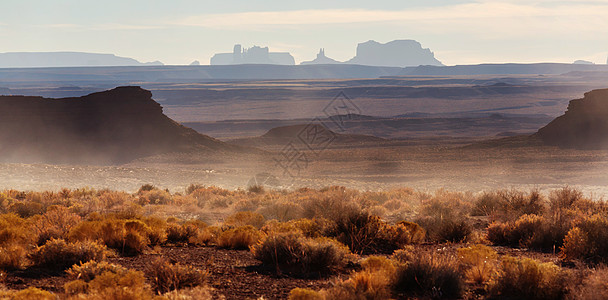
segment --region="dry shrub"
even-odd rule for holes
[[[25,267],[27,263],[27,252],[23,245],[10,245],[6,246],[0,247],[0,270],[10,270],[21,269]]]
[[[111,216],[107,216],[99,220],[85,221],[80,223],[72,228],[68,235],[70,240],[80,241],[89,240],[100,240],[108,247],[114,249],[124,256],[133,256],[144,252],[150,243],[150,228],[143,222],[139,220],[129,219],[121,219]]]
[[[344,215],[341,219],[337,220],[334,234],[338,240],[348,246],[353,253],[364,254],[386,253],[389,254],[398,249],[408,244],[421,242],[424,238],[424,231],[420,226],[415,223],[404,221],[392,226],[381,220],[379,217],[371,215],[365,212],[359,212],[347,215]]]
[[[170,223],[166,230],[167,238],[167,242],[174,244],[179,243],[188,243],[190,239],[196,237],[199,229],[195,226],[190,224],[182,224]]]
[[[173,203],[171,194],[168,191],[157,189],[156,188],[151,190],[138,192],[139,197],[138,202],[141,205],[149,204],[158,205],[168,205]]]
[[[204,189],[205,187],[204,185],[198,184],[190,184],[185,190],[185,194],[188,195],[192,194],[193,192],[200,189]]]
[[[295,219],[299,218],[302,214],[303,210],[301,206],[291,201],[278,200],[271,203],[263,207],[258,210],[266,219],[275,219],[284,222]]]
[[[320,293],[316,291],[308,289],[302,288],[295,288],[290,291],[288,299],[291,300],[325,300],[325,297]]]
[[[69,243],[62,239],[51,239],[28,255],[28,257],[34,265],[64,270],[75,264],[82,262],[87,262],[91,260],[95,260],[100,261],[106,259],[107,256],[112,254],[105,246],[93,241],[88,241]]]
[[[500,298],[525,299],[564,299],[568,291],[568,274],[553,263],[541,263],[529,258],[523,258],[505,257],[502,261],[498,278],[490,290],[493,297]]]
[[[90,260],[90,261],[78,264],[73,265],[70,269],[66,270],[69,279],[74,280],[81,280],[85,282],[89,282],[94,279],[98,276],[106,272],[111,272],[117,274],[127,274],[129,270],[119,265],[112,264],[105,261]]]
[[[580,286],[575,289],[571,298],[573,299],[588,300],[600,300],[605,299],[608,294],[608,268],[604,265],[600,265],[595,269],[585,278]]]
[[[546,217],[537,215],[522,215],[518,220],[504,223],[493,223],[489,225],[487,239],[497,245],[505,245],[515,247],[523,247],[536,249],[546,251],[550,251],[558,249],[563,244],[564,238],[570,227],[564,224],[556,224]]]
[[[225,231],[220,234],[217,242],[219,247],[234,249],[249,249],[249,247],[257,243],[261,237],[260,231],[250,225],[245,225],[247,226],[242,226]]]
[[[32,236],[29,224],[26,220],[14,214],[4,214],[0,216],[0,246],[3,246],[15,244],[26,244],[32,241]]]
[[[143,219],[143,222],[148,226],[147,235],[151,245],[161,245],[167,241],[167,223],[162,218],[156,217],[151,216]]]
[[[81,217],[74,213],[64,206],[54,206],[49,207],[44,215],[36,216],[33,223],[33,228],[37,236],[37,244],[40,245],[53,238],[65,238],[70,229],[81,221]]]
[[[159,299],[178,300],[200,300],[225,299],[225,297],[219,296],[221,297],[216,297],[211,293],[212,289],[207,286],[198,286],[193,288],[188,288],[180,290],[176,290],[169,292],[165,293],[162,298],[158,297]]]
[[[564,240],[562,251],[562,258],[567,260],[576,259],[580,259],[595,263],[608,261],[608,220],[600,215],[594,215],[583,220],[575,227],[569,231]]]
[[[146,270],[146,274],[151,281],[155,292],[160,294],[175,290],[203,285],[208,275],[206,271],[199,270],[190,266],[183,266],[179,264],[172,264],[162,259],[157,259],[147,266]]]
[[[64,289],[69,298],[67,299],[76,299],[105,300],[109,299],[148,300],[153,298],[153,294],[149,287],[145,282],[145,278],[142,272],[130,270],[121,270],[117,273],[110,271],[106,271],[96,276],[91,280],[87,282],[81,279],[74,280],[69,282],[64,285]]]
[[[335,187],[325,188],[317,192],[306,190],[307,191],[301,190],[301,195],[297,202],[301,203],[303,211],[303,217],[311,219],[314,218],[323,218],[331,220],[337,220],[347,215],[353,214],[360,211],[361,209],[354,199],[358,192],[353,190],[349,190],[343,187]]]
[[[262,228],[266,222],[265,218],[261,214],[254,212],[246,211],[242,211],[229,216],[223,221],[225,225],[237,227],[250,225],[258,229]]]
[[[22,200],[24,201],[16,201],[11,204],[9,208],[9,211],[18,215],[23,218],[26,218],[45,213],[46,207],[41,203],[34,201]]]
[[[461,242],[467,240],[472,232],[472,227],[469,223],[468,218],[468,213],[470,210],[470,203],[465,200],[470,196],[459,193],[450,193],[443,191],[438,191],[432,198],[422,202],[421,209],[416,222],[426,230],[427,238],[433,241],[443,242],[447,241],[452,242]]]
[[[468,269],[466,274],[468,279],[478,284],[487,283],[494,275],[496,271],[496,260],[498,256],[496,252],[490,247],[483,245],[474,245],[469,247],[457,249],[458,254],[458,258],[462,264],[464,264]]]
[[[261,231],[267,234],[286,233],[300,233],[307,237],[313,238],[327,236],[336,233],[335,222],[325,219],[299,219],[286,222],[280,222],[273,220],[268,221],[264,227],[262,227]]]
[[[7,299],[16,300],[20,299],[35,300],[53,300],[57,299],[57,296],[50,292],[33,287],[29,287],[29,288],[18,291],[4,291],[0,289],[0,299]]]
[[[418,253],[417,258],[398,268],[395,274],[395,278],[393,282],[393,290],[401,296],[410,297],[451,298],[458,298],[462,297],[464,289],[464,283],[456,259],[450,256],[433,253]]]
[[[348,249],[343,245],[333,240],[325,238],[319,238],[315,239],[307,238],[300,234],[289,233],[291,234],[277,234],[268,236],[264,241],[252,247],[252,251],[256,259],[260,260],[265,265],[273,268],[278,272],[284,272],[299,276],[321,276],[329,274],[341,269],[345,266],[349,253]]]
[[[363,271],[352,274],[347,280],[340,281],[334,286],[328,290],[324,290],[321,294],[325,299],[346,300],[357,299],[382,300],[391,298],[390,282],[391,278],[385,274],[367,271]]]
[[[546,210],[545,204],[546,200],[542,196],[538,190],[533,190],[527,194],[523,192],[515,190],[503,190],[491,193],[486,193],[479,197],[475,202],[472,209],[472,215],[481,216],[489,216],[498,221],[513,221],[527,214],[533,214],[540,215]]]

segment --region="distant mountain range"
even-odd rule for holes
[[[78,52],[8,52],[6,53],[0,53],[0,68],[17,68],[40,67],[82,67],[105,66],[130,66],[153,65],[163,65],[163,63],[158,61],[153,62],[143,63],[131,58],[121,57],[111,54],[105,54]]]

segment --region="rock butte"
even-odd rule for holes
[[[608,89],[598,89],[584,94],[584,98],[570,101],[567,110],[564,115],[558,117],[537,132],[534,136],[539,138],[546,144],[558,146],[566,148],[587,149],[608,149]]]
[[[76,98],[51,99],[47,98],[23,96],[0,96],[0,156],[2,161],[10,162],[81,163],[111,164],[126,162],[139,158],[163,153],[199,150],[214,152],[231,151],[237,148],[183,126],[164,115],[161,106],[153,100],[151,92],[135,86],[127,86]]]

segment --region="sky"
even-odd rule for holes
[[[234,44],[241,44],[245,47],[268,46],[271,51],[289,51],[295,58],[297,63],[314,59],[320,48],[324,48],[327,56],[343,62],[353,57],[358,43],[373,40],[383,43],[398,39],[415,39],[435,53],[435,57],[447,65],[517,62],[559,62],[570,63],[576,60],[585,60],[605,64],[608,57],[608,0],[587,1],[507,0],[406,0],[333,0],[290,1],[286,0],[225,0],[221,1],[189,0],[0,0],[0,52],[77,51],[99,53],[110,53],[144,62],[159,60],[166,64],[188,64],[195,60],[207,65],[213,53],[231,52]]]

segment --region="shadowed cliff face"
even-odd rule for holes
[[[594,90],[585,94],[583,99],[571,100],[565,114],[557,118],[547,125],[539,130],[535,135],[548,144],[567,148],[590,149],[608,149],[608,89],[602,89],[600,90]]]
[[[0,96],[0,160],[7,162],[93,163],[103,164],[127,162],[137,158],[163,153],[195,150],[230,151],[233,147],[178,124],[162,113],[162,107],[151,98],[151,92],[137,87],[120,87],[112,90],[92,94],[77,98],[50,99],[39,97],[9,96]]]

